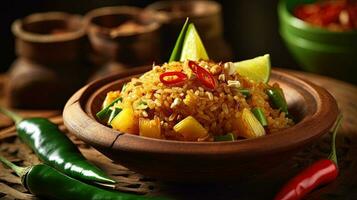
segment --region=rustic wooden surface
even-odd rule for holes
[[[327,134],[316,143],[304,149],[293,158],[283,163],[278,167],[265,175],[257,177],[251,180],[243,182],[239,180],[233,183],[197,184],[194,185],[188,184],[163,183],[140,175],[112,162],[98,152],[68,133],[69,137],[76,143],[82,152],[88,159],[102,168],[114,177],[119,182],[116,187],[117,190],[145,195],[166,196],[175,199],[271,199],[282,184],[290,177],[316,160],[328,156],[330,145],[330,138]],[[298,72],[292,72],[298,75],[324,87],[331,92],[337,100],[344,115],[344,120],[337,139],[337,143],[339,162],[341,173],[337,180],[331,184],[316,190],[306,198],[311,200],[326,199],[352,199],[357,199],[357,122],[357,87],[343,82],[328,78],[310,74]],[[0,115],[0,154],[8,158],[17,164],[25,166],[38,163],[39,161],[32,151],[19,141],[10,120]],[[21,186],[20,180],[9,170],[0,165],[0,200],[25,199],[37,199],[31,195]],[[60,126],[64,132],[68,132],[64,126],[61,118],[60,111],[18,111],[22,116],[38,116],[47,117]],[[2,90],[6,77],[0,75],[0,96],[3,97]],[[0,98],[0,103],[4,105],[3,98]]]

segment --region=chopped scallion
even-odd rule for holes
[[[99,118],[97,119],[103,120],[108,119],[111,113],[111,112],[110,108],[116,103],[119,101],[122,101],[122,97],[118,97],[100,111],[95,115]]]
[[[122,109],[118,107],[114,108],[112,111],[111,109],[111,113],[107,123],[109,124],[107,125],[110,125],[112,120],[114,119],[114,117],[122,111]]]
[[[262,109],[258,107],[254,108],[251,111],[261,124],[262,126],[266,126],[268,125],[267,120],[264,113]]]
[[[234,141],[235,139],[234,135],[231,133],[229,133],[225,135],[214,136],[214,141]]]
[[[250,90],[248,89],[243,88],[239,89],[239,92],[245,96],[245,97],[249,97],[251,94],[250,95]]]
[[[269,97],[273,107],[277,109],[279,109],[283,112],[284,112],[288,115],[289,115],[288,110],[288,108],[286,100],[283,93],[281,89],[277,88],[272,88],[267,90],[267,94]]]

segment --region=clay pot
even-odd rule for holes
[[[87,80],[88,70],[84,65],[86,53],[86,36],[84,24],[80,16],[59,12],[49,12],[47,13],[37,13],[15,21],[12,25],[12,31],[16,38],[16,53],[18,57],[12,65],[9,71],[9,81],[6,87],[6,94],[8,104],[13,107],[30,109],[47,109],[62,108],[67,98]]]
[[[134,66],[138,66],[148,64],[152,64],[152,62],[159,62],[160,48],[160,36],[159,32],[160,24],[156,21],[153,13],[144,10],[140,8],[124,6],[119,6],[117,7],[106,7],[93,10],[86,14],[85,20],[88,25],[88,34],[92,50],[91,60],[100,68],[94,76],[96,78],[118,72],[129,70]]]
[[[209,182],[219,183],[229,181],[245,181],[267,173],[275,167],[289,159],[296,153],[310,144],[317,141],[322,135],[327,133],[334,123],[339,112],[336,101],[326,90],[307,81],[300,79],[281,70],[272,70],[271,81],[276,82],[283,88],[290,111],[296,122],[294,126],[276,132],[263,137],[252,139],[238,140],[231,142],[198,142],[176,141],[150,138],[121,132],[110,128],[100,122],[95,115],[101,108],[105,96],[109,91],[120,90],[125,83],[147,71],[148,68],[138,68],[138,70],[111,76],[91,83],[76,92],[68,101],[63,112],[64,123],[71,133],[75,134],[80,139],[98,150],[117,163],[146,176],[168,181],[172,181],[185,183],[192,182],[198,183]]]
[[[156,13],[157,19],[163,24],[161,33],[163,54],[162,55],[164,60],[168,60],[169,57],[179,33],[187,17],[189,17],[190,22],[194,23],[202,39],[210,58],[217,61],[230,61],[232,57],[232,51],[224,40],[223,37],[223,27],[221,7],[219,3],[212,1],[201,0],[187,1],[174,0],[170,1],[160,1],[150,4],[146,9]]]

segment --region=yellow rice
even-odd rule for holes
[[[132,106],[137,118],[147,118],[152,119],[157,116],[160,120],[162,136],[164,139],[185,140],[183,136],[173,131],[173,126],[183,119],[188,116],[192,116],[208,131],[209,136],[203,140],[211,140],[214,135],[223,135],[231,132],[240,135],[233,127],[235,121],[241,114],[242,108],[249,108],[260,107],[263,111],[269,124],[266,128],[267,134],[270,134],[293,125],[292,120],[286,117],[285,113],[271,107],[265,90],[270,87],[279,87],[278,84],[269,85],[262,83],[255,83],[236,73],[230,75],[224,63],[216,63],[209,61],[200,61],[199,65],[207,69],[214,76],[217,81],[217,87],[213,90],[205,88],[196,80],[196,77],[188,66],[188,62],[174,62],[166,63],[161,66],[153,66],[153,69],[138,78],[134,78],[126,84],[125,89],[119,94],[124,100],[116,104],[117,107]],[[181,84],[176,86],[169,86],[162,83],[159,78],[160,74],[168,71],[182,71],[188,75],[188,80]],[[249,89],[251,94],[250,98],[244,98],[246,97],[227,84],[228,80],[238,80],[243,88]],[[109,96],[116,97],[119,93],[112,92]],[[147,106],[142,106],[140,102],[145,102]]]

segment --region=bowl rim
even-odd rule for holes
[[[293,34],[289,34],[289,32],[284,29],[280,29],[279,32],[281,37],[287,42],[301,48],[308,49],[315,51],[323,52],[328,53],[340,53],[344,54],[348,52],[352,54],[354,53],[353,45],[349,46],[342,46],[338,44],[332,44],[319,42],[307,39]]]
[[[146,14],[147,15],[151,15],[152,19],[149,24],[147,24],[143,30],[135,32],[126,33],[122,33],[118,34],[119,35],[113,38],[124,37],[137,36],[137,35],[150,33],[157,30],[161,27],[161,23],[155,19],[156,14],[150,11],[143,8],[132,6],[109,6],[105,7],[102,7],[91,10],[87,12],[84,16],[84,22],[88,30],[87,30],[89,35],[93,34],[97,34],[107,38],[112,38],[99,30],[108,30],[112,29],[100,25],[93,22],[93,20],[99,17],[102,17],[110,15],[129,15],[133,17],[142,15]]]
[[[79,38],[84,37],[86,33],[86,29],[83,21],[83,17],[79,15],[75,14],[71,14],[66,12],[61,12],[54,11],[50,12],[34,13],[24,17],[25,18],[18,19],[13,22],[11,26],[11,31],[16,37],[26,41],[34,42],[38,43],[59,42],[65,42],[78,39]],[[41,22],[51,21],[54,20],[62,21],[67,23],[72,22],[78,25],[76,30],[69,31],[58,35],[48,34],[41,34],[29,31],[24,29],[24,25],[32,23]]]
[[[214,1],[210,0],[198,0],[185,2],[180,0],[173,0],[169,1],[165,0],[160,0],[152,3],[148,5],[145,9],[151,10],[155,12],[160,15],[164,15],[171,20],[174,19],[179,19],[189,17],[193,17],[202,18],[215,14],[219,13],[222,9],[220,4]],[[173,12],[169,13],[168,11],[162,11],[161,9],[167,8],[170,7],[175,4],[179,4],[179,6],[181,6],[187,4],[191,4],[191,6],[205,6],[206,10],[206,12],[200,13],[195,12],[187,13],[184,15]]]
[[[274,153],[284,151],[288,151],[304,144],[310,143],[315,139],[328,132],[334,123],[339,112],[336,101],[333,97],[327,90],[308,81],[289,74],[281,70],[273,69],[271,74],[283,80],[289,80],[300,86],[305,90],[309,90],[315,101],[318,99],[322,100],[316,102],[316,112],[303,118],[300,122],[293,126],[271,135],[253,139],[247,139],[230,142],[195,142],[179,141],[149,138],[135,135],[127,134],[117,131],[105,126],[92,117],[85,111],[85,107],[88,100],[98,89],[111,82],[117,81],[120,79],[130,78],[131,75],[141,73],[146,71],[147,67],[143,68],[134,69],[132,73],[128,72],[110,76],[90,83],[78,91],[70,98],[65,107],[63,113],[64,123],[68,129],[78,137],[93,146],[103,149],[110,149],[113,151],[136,152],[154,153],[158,154],[185,155],[198,156],[196,155],[215,156],[226,156],[230,155],[239,156],[248,156]],[[96,134],[100,130],[101,138]],[[320,123],[321,119],[325,119],[324,123]],[[85,129],[80,127],[85,125]],[[319,124],[319,126],[314,125]]]
[[[296,17],[289,11],[287,7],[286,0],[280,0],[278,4],[278,11],[279,17],[280,19],[294,28],[298,30],[303,30],[310,31],[317,34],[328,34],[336,36],[344,36],[348,35],[352,36],[357,34],[357,29],[350,30],[346,31],[330,31],[329,29],[316,26],[315,26],[300,19]]]

